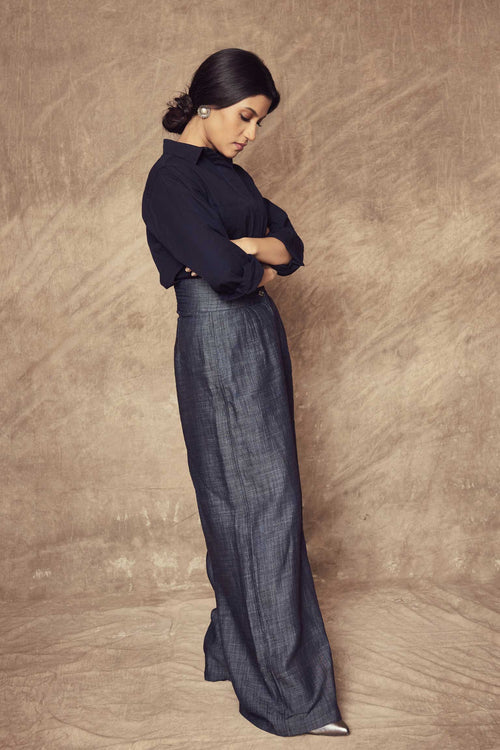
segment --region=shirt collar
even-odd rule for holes
[[[195,145],[177,141],[172,139],[164,139],[163,144],[163,154],[174,155],[185,159],[195,164],[199,161],[202,155],[212,161],[232,166],[233,162],[232,158],[228,157],[217,151],[208,147],[195,146]]]

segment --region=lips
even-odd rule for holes
[[[235,144],[241,151],[245,146],[247,144],[243,144],[236,142],[234,142],[234,146]]]

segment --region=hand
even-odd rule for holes
[[[189,267],[185,267],[185,271],[190,272],[191,272],[191,276],[198,276],[198,274],[190,269]]]
[[[277,270],[266,264],[263,264],[264,268],[264,273],[261,281],[259,286],[263,286],[271,281],[276,278],[277,274]]]

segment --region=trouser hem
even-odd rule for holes
[[[228,675],[223,671],[211,669],[212,670],[205,669],[204,674],[204,680],[212,682],[222,681],[226,681],[230,679]]]
[[[342,717],[339,709],[331,708],[326,711],[320,712],[312,712],[306,715],[302,714],[290,717],[286,719],[280,718],[273,722],[246,711],[244,707],[240,703],[239,708],[240,714],[250,722],[262,730],[280,736],[294,736],[303,734],[332,722],[336,722],[342,719]]]
[[[226,676],[221,676],[205,675],[204,678],[206,681],[213,682],[224,681],[228,681],[230,678]]]

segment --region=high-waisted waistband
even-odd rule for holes
[[[221,297],[210,285],[206,280],[200,277],[179,279],[174,285],[177,302],[177,313],[182,316],[221,310],[256,304],[261,304],[268,296],[264,286],[258,287],[255,291],[232,300],[227,300]]]

